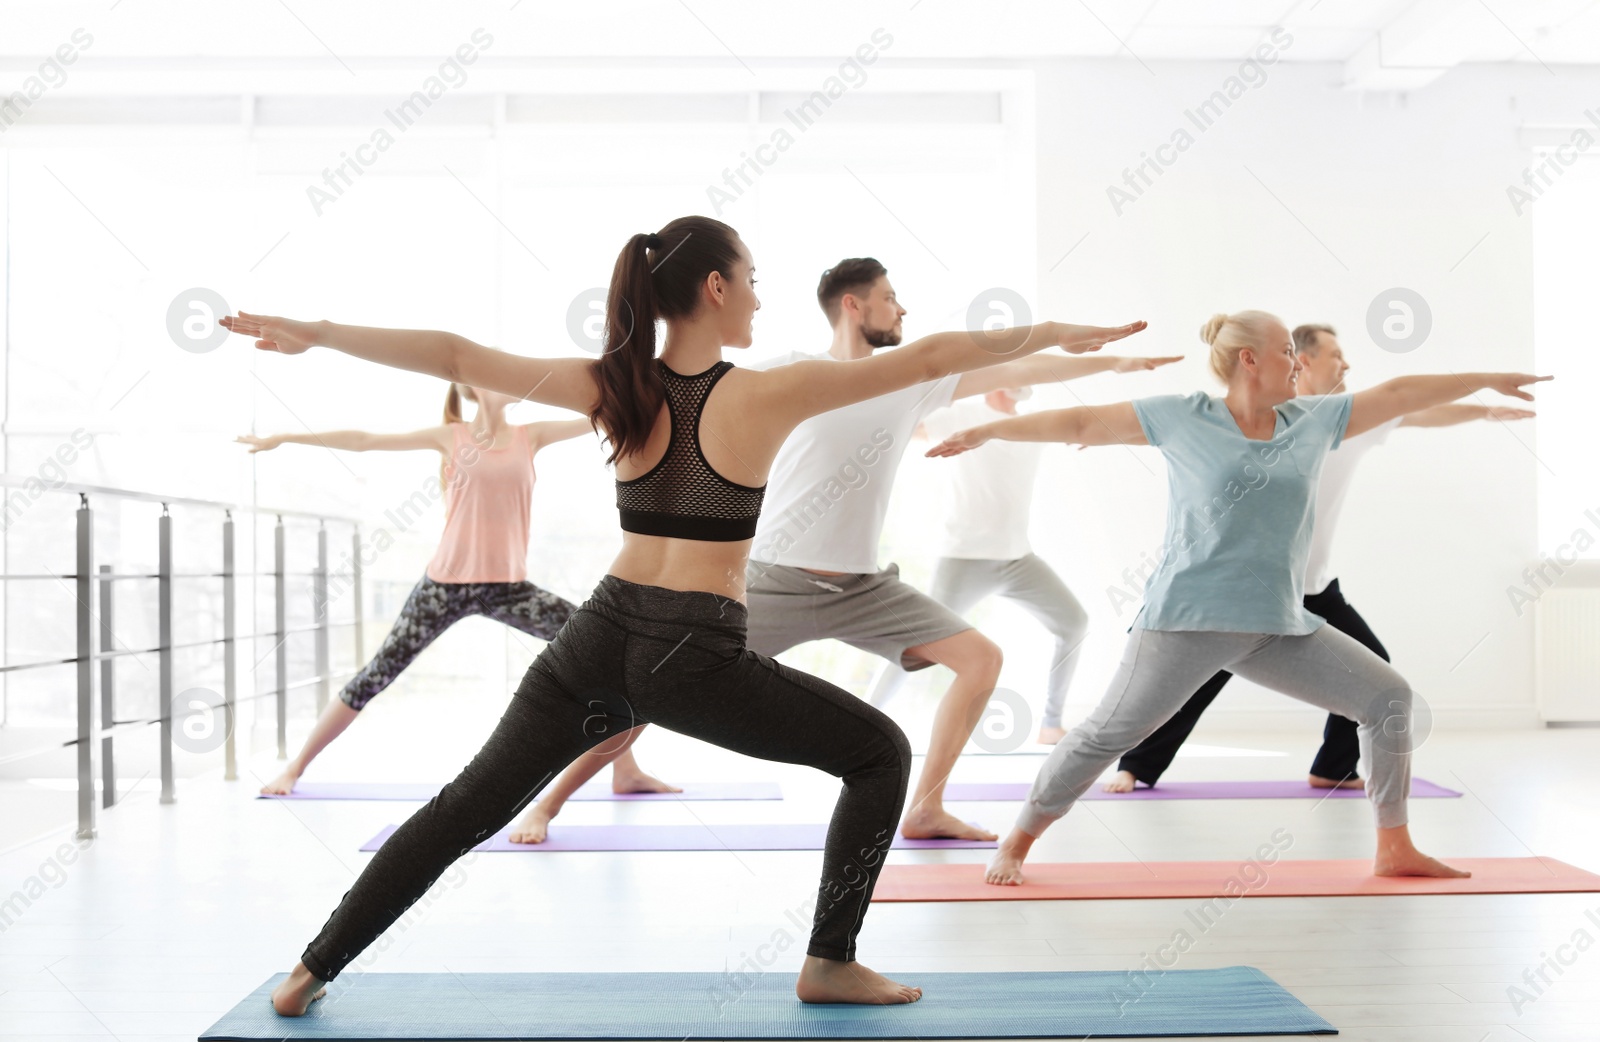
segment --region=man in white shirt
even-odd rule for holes
[[[1329,553],[1339,515],[1357,464],[1368,451],[1382,444],[1397,426],[1445,427],[1482,419],[1502,421],[1531,418],[1533,411],[1519,408],[1448,404],[1410,414],[1343,441],[1339,449],[1329,454],[1319,480],[1305,586],[1304,607],[1388,661],[1390,656],[1365,621],[1345,599],[1329,567]],[[1120,759],[1118,773],[1103,786],[1107,792],[1130,792],[1138,781],[1152,787],[1169,765],[1205,710],[1233,675],[1220,670],[1187,701],[1177,714]],[[1301,325],[1292,332],[1300,368],[1295,382],[1298,395],[1344,394],[1348,366],[1331,325]],[[1357,725],[1346,718],[1330,713],[1324,728],[1324,741],[1311,766],[1307,781],[1316,788],[1361,788]]]
[[[1001,649],[945,606],[898,579],[898,566],[878,567],[878,548],[895,473],[915,428],[927,414],[958,399],[1007,388],[1074,379],[1100,372],[1134,372],[1179,360],[1095,355],[1036,355],[938,379],[812,417],[795,428],[772,463],[746,574],[747,648],[769,657],[807,641],[835,638],[914,670],[940,663],[956,674],[936,713],[929,751],[900,830],[906,838],[997,839],[994,833],[968,824],[943,809],[942,793],[950,771],[983,712],[1001,670]],[[853,360],[901,343],[904,314],[882,264],[871,258],[852,258],[822,273],[817,299],[834,332],[826,354],[790,353],[755,364],[767,369],[803,359]],[[546,794],[511,830],[512,842],[542,842],[565,797]],[[570,793],[630,744],[631,738],[575,762],[552,789]]]
[[[960,615],[989,596],[998,595],[1023,607],[1044,626],[1054,640],[1038,743],[1055,745],[1064,735],[1062,708],[1088,627],[1088,614],[1048,563],[1032,551],[1028,533],[1032,497],[1044,443],[995,439],[975,450],[953,458],[941,471],[946,477],[946,505],[937,561],[928,594]],[[1018,413],[1017,403],[1031,396],[1031,387],[998,389],[932,414],[917,432],[935,443],[958,431]],[[893,662],[882,669],[871,696],[872,704],[882,708],[902,685],[908,673]]]
[[[794,430],[773,463],[747,571],[748,648],[771,657],[806,641],[835,638],[915,671],[938,662],[956,673],[936,712],[929,751],[900,830],[906,838],[995,839],[995,835],[947,813],[941,800],[945,783],[995,687],[1002,660],[1001,649],[942,604],[898,579],[898,566],[878,567],[878,546],[896,470],[916,426],[929,413],[957,399],[1048,381],[1064,381],[1100,372],[1145,370],[1177,359],[1051,356],[1030,357],[939,379],[810,418]],[[855,359],[900,343],[904,314],[883,266],[872,258],[851,258],[823,273],[817,298],[834,331],[827,354],[792,353],[761,363],[766,368],[806,358]]]

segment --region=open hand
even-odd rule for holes
[[[1506,421],[1533,418],[1536,413],[1532,410],[1515,407],[1497,406],[1492,406],[1487,409],[1486,416],[1488,420]]]
[[[260,437],[248,434],[239,436],[234,441],[250,446],[250,453],[254,454],[263,451],[269,451],[278,447],[283,443],[280,437],[276,436]]]
[[[1126,373],[1151,370],[1180,361],[1186,356],[1178,356],[1144,357],[1127,357],[1118,359],[1113,371],[1119,373]]]
[[[976,448],[987,442],[990,438],[983,427],[973,427],[955,433],[927,451],[925,455],[929,457],[942,457],[958,455]]]
[[[1509,396],[1531,401],[1534,397],[1531,393],[1522,389],[1523,385],[1551,380],[1554,376],[1539,376],[1528,374],[1506,373],[1487,373],[1487,388]]]
[[[1077,354],[1095,351],[1107,343],[1122,339],[1145,329],[1148,324],[1144,319],[1121,326],[1115,327],[1106,327],[1066,324],[1062,324],[1062,332],[1058,344],[1067,353]]]
[[[234,333],[256,338],[255,345],[258,349],[273,351],[284,354],[296,354],[303,353],[316,343],[315,324],[278,317],[257,315],[241,311],[237,316],[224,316],[219,323]]]

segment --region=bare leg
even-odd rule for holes
[[[299,752],[279,776],[261,788],[261,794],[287,795],[291,793],[298,779],[314,758],[329,744],[347,729],[359,714],[340,699],[335,698],[330,700]]]
[[[936,711],[929,750],[900,831],[907,838],[947,838],[994,840],[997,834],[970,825],[946,811],[941,800],[945,785],[958,757],[980,719],[998,678],[1002,659],[999,647],[975,630],[967,630],[953,636],[909,649],[906,654],[937,662],[954,670],[956,675]]]
[[[282,1016],[297,1017],[304,1014],[311,1003],[325,995],[325,983],[313,976],[303,963],[298,962],[288,977],[273,990],[271,1001],[275,1012]]]
[[[623,732],[618,739],[605,742],[580,756],[548,787],[515,825],[508,836],[512,843],[543,843],[547,837],[548,825],[574,793],[609,764],[613,765],[613,792],[657,791],[662,792],[678,792],[683,790],[669,786],[644,773],[633,758],[631,747],[647,725],[642,725]],[[660,788],[645,787],[652,784]]]
[[[1024,880],[1021,867],[1037,838],[1015,826],[1001,843],[988,865],[985,874],[985,882],[992,885],[1020,885]]]
[[[803,1002],[818,1003],[896,1004],[915,1002],[922,997],[922,989],[897,983],[856,962],[830,960],[808,955],[804,961],[797,981],[796,994]]]
[[[1377,833],[1377,851],[1373,873],[1378,876],[1419,876],[1449,878],[1468,878],[1472,873],[1451,867],[1421,853],[1413,844],[1406,824],[1390,828],[1378,828]]]

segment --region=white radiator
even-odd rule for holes
[[[1535,669],[1535,692],[1539,715],[1545,723],[1600,722],[1600,565],[1584,561],[1563,573],[1558,583],[1541,594],[1536,604]]]

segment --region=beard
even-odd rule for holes
[[[891,327],[886,330],[876,330],[863,325],[860,330],[864,340],[874,349],[896,346],[901,343],[902,335]]]

